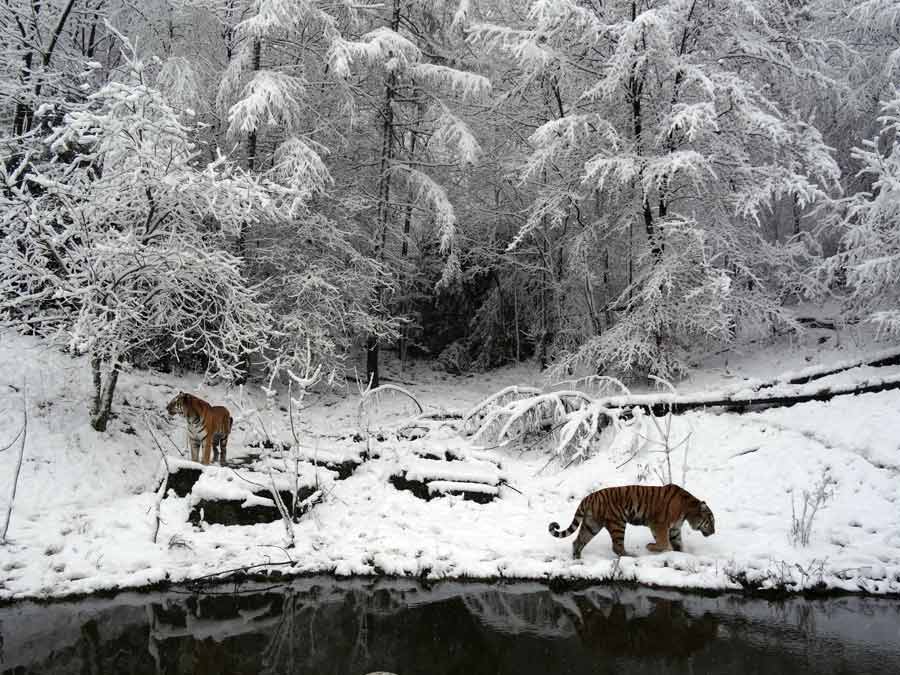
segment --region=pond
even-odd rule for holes
[[[0,607],[0,673],[106,673],[227,674],[259,673],[359,675],[385,670],[399,675],[641,673],[896,673],[900,659],[900,601],[860,597],[771,601],[728,595],[710,597],[659,590],[604,585],[557,593],[538,583],[498,584],[451,582],[423,585],[413,581],[311,577],[279,585],[244,584],[212,588],[197,594],[182,592],[136,593],[47,604],[26,602]]]

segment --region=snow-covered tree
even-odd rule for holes
[[[228,378],[235,374],[240,354],[259,353],[271,320],[257,289],[245,284],[240,261],[227,251],[227,239],[235,237],[242,223],[273,215],[278,209],[278,191],[235,169],[227,160],[199,163],[189,128],[145,75],[143,64],[129,54],[125,78],[105,85],[65,119],[47,141],[57,159],[26,175],[27,157],[5,174],[0,243],[0,307],[7,320],[63,342],[73,353],[89,353],[95,387],[90,420],[98,431],[106,428],[119,371],[134,359],[162,350],[176,357],[187,352],[202,354],[208,373]]]
[[[802,249],[768,249],[757,228],[777,200],[788,195],[804,207],[822,198],[823,189],[837,180],[837,168],[815,127],[793,116],[785,103],[769,96],[774,71],[794,71],[794,61],[777,24],[766,19],[786,3],[775,0],[623,0],[587,4],[565,0],[532,1],[519,25],[482,24],[473,29],[477,42],[520,61],[522,86],[546,92],[553,104],[553,115],[528,138],[532,149],[520,175],[537,195],[527,220],[509,246],[512,251],[538,240],[552,240],[561,275],[555,289],[565,291],[573,273],[583,274],[586,303],[602,309],[592,332],[573,333],[560,346],[561,364],[568,367],[643,369],[669,376],[686,370],[688,350],[701,340],[728,341],[737,329],[789,321],[780,302],[781,291],[765,274],[767,267],[790,266]],[[575,264],[586,254],[601,270],[617,252],[618,284],[604,293],[613,299],[603,305],[591,267]],[[549,300],[563,319],[569,315],[567,294]]]
[[[836,277],[843,277],[850,292],[848,298],[850,311],[870,319],[889,335],[896,336],[900,331],[900,89],[895,89],[894,96],[884,103],[878,121],[881,126],[881,132],[855,151],[854,157],[862,166],[860,173],[868,177],[872,184],[872,191],[859,193],[847,199],[846,212],[840,223],[843,232],[838,253],[825,262],[825,268],[832,280]]]
[[[290,180],[317,187],[318,208],[356,240],[358,251],[389,275],[369,289],[370,320],[386,309],[409,252],[410,234],[417,224],[433,233],[445,258],[445,284],[459,271],[458,259],[453,243],[457,218],[440,174],[472,164],[480,149],[455,104],[484,95],[490,89],[487,80],[444,62],[433,33],[441,31],[436,16],[445,11],[444,3],[327,3],[315,1],[257,0],[248,15],[235,29],[243,40],[221,82],[218,99],[220,110],[227,110],[230,140],[242,143],[248,164],[258,171],[290,165]],[[367,334],[367,377],[378,385],[378,346],[385,334],[375,331]]]

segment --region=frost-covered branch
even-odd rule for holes
[[[6,544],[19,479],[26,445],[28,424],[27,399],[25,391],[23,386],[22,401],[22,411],[23,415],[21,428],[8,444],[0,449],[0,453],[6,451],[15,445],[18,440],[19,444],[19,449],[15,467],[13,474],[3,527],[0,533],[0,544]]]

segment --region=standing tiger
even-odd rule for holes
[[[714,515],[706,504],[675,484],[669,484],[664,486],[635,485],[605,488],[588,495],[580,502],[570,526],[562,532],[555,521],[549,525],[549,531],[555,537],[562,538],[571,535],[580,524],[581,528],[573,544],[573,555],[577,559],[589,541],[605,527],[611,535],[613,551],[619,556],[625,555],[624,540],[626,524],[649,526],[656,541],[647,545],[648,550],[656,552],[672,550],[682,551],[681,526],[686,520],[694,530],[699,530],[705,537],[715,533]]]
[[[181,392],[168,403],[166,409],[169,415],[181,414],[186,418],[192,461],[198,461],[199,449],[203,442],[202,464],[208,464],[217,458],[223,467],[226,463],[227,442],[232,426],[233,420],[227,408],[220,406],[212,406],[205,401],[188,393]]]

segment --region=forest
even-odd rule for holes
[[[608,374],[675,378],[689,371],[696,353],[726,348],[736,340],[803,330],[797,303],[833,301],[835,322],[874,322],[884,337],[900,331],[898,296],[900,205],[900,2],[888,0],[1,0],[0,13],[0,317],[4,326],[53,339],[71,354],[88,356],[93,375],[92,425],[104,430],[119,374],[130,367],[183,368],[227,381],[281,381],[313,362],[333,381],[356,377],[376,387],[384,349],[405,360],[425,357],[449,373],[480,371],[530,359],[557,375]]]

